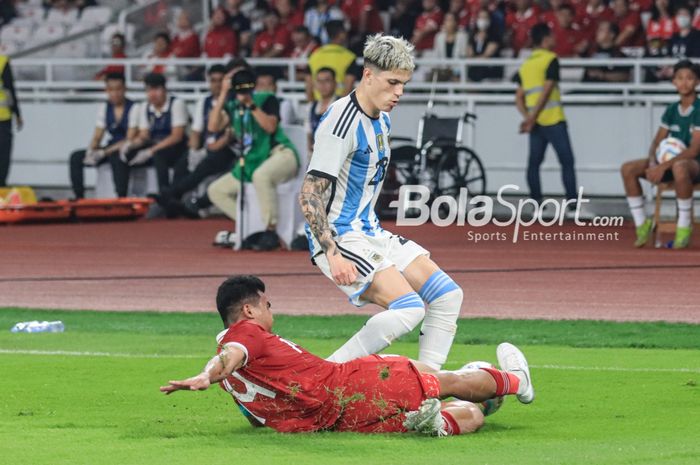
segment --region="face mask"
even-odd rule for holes
[[[676,18],[676,22],[679,27],[683,29],[690,27],[691,23],[691,19],[690,17],[686,15],[681,15],[683,16],[677,16]]]
[[[477,19],[476,24],[478,30],[482,31],[487,30],[490,24],[489,20],[485,19]]]

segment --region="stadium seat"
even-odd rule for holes
[[[9,42],[1,41],[0,44],[0,55],[11,55],[20,50],[21,48],[17,43],[13,42]]]
[[[58,23],[46,23],[39,26],[34,32],[29,42],[33,45],[41,44],[58,40],[65,35],[65,29],[63,25]]]
[[[296,176],[291,180],[277,186],[278,216],[277,233],[288,249],[296,234],[296,230],[299,223],[304,221],[303,215],[298,205],[298,194],[306,172],[305,168],[308,164],[306,153],[306,134],[303,126],[284,126],[283,130],[295,146],[299,148],[300,167]],[[266,230],[260,215],[256,192],[252,183],[244,183],[244,200],[243,211],[241,215],[241,196],[238,196],[238,207],[239,217],[243,220],[236,222],[237,243],[234,249],[239,250],[242,244],[242,240],[254,233]]]
[[[79,19],[79,22],[83,22],[101,24],[105,24],[109,22],[112,16],[112,9],[108,7],[102,6],[95,6],[93,7],[88,7],[84,9]]]
[[[28,26],[16,25],[14,21],[8,25],[4,27],[0,30],[0,42],[4,43],[6,42],[23,43],[27,41],[31,36],[32,31],[32,27]]]
[[[40,5],[24,4],[19,4],[17,8],[20,17],[12,21],[17,21],[17,19],[23,19],[32,21],[34,23],[39,23],[43,22],[44,17],[45,13],[43,7],[39,4]]]
[[[48,12],[45,18],[45,23],[59,23],[68,26],[77,22],[78,20],[78,9],[76,8],[71,10],[67,13],[64,13],[56,9],[51,8]]]
[[[676,208],[676,217],[672,220],[663,220],[661,217],[661,208],[663,200],[663,192],[675,192],[675,187],[673,182],[668,182],[666,183],[659,183],[656,187],[655,207],[653,223],[654,223],[656,230],[654,238],[657,247],[663,246],[662,233],[675,234],[677,221],[677,205]],[[694,212],[694,198],[691,204],[691,218],[694,224],[696,222]],[[700,191],[700,184],[694,184],[694,191]]]

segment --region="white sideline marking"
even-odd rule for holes
[[[100,352],[78,351],[66,351],[58,350],[54,351],[40,350],[0,349],[0,354],[33,355],[64,356],[89,357],[141,358],[152,359],[207,359],[210,355],[165,354],[139,354]],[[640,368],[618,367],[602,367],[594,366],[590,367],[582,366],[550,365],[530,365],[530,368],[541,369],[566,370],[605,371],[628,372],[664,372],[687,373],[700,373],[700,368]]]

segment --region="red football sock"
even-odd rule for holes
[[[482,367],[480,369],[489,373],[494,379],[496,383],[496,391],[495,395],[498,396],[508,395],[517,393],[519,386],[519,378],[515,375],[511,373],[492,368]]]
[[[446,428],[448,435],[459,435],[461,432],[460,428],[457,422],[454,418],[450,413],[446,411],[442,411],[441,414],[446,424]]]

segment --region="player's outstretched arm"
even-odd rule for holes
[[[167,395],[179,390],[186,390],[193,391],[206,390],[213,383],[221,381],[243,365],[245,354],[240,348],[232,345],[224,345],[220,353],[211,359],[204,368],[203,372],[196,376],[183,380],[173,380],[169,381],[168,385],[160,387],[160,391]]]
[[[316,238],[329,261],[331,272],[336,283],[340,285],[350,285],[357,279],[357,271],[353,263],[341,256],[331,233],[323,200],[323,194],[332,183],[329,179],[309,173],[304,180],[299,198],[302,211],[314,237]]]

